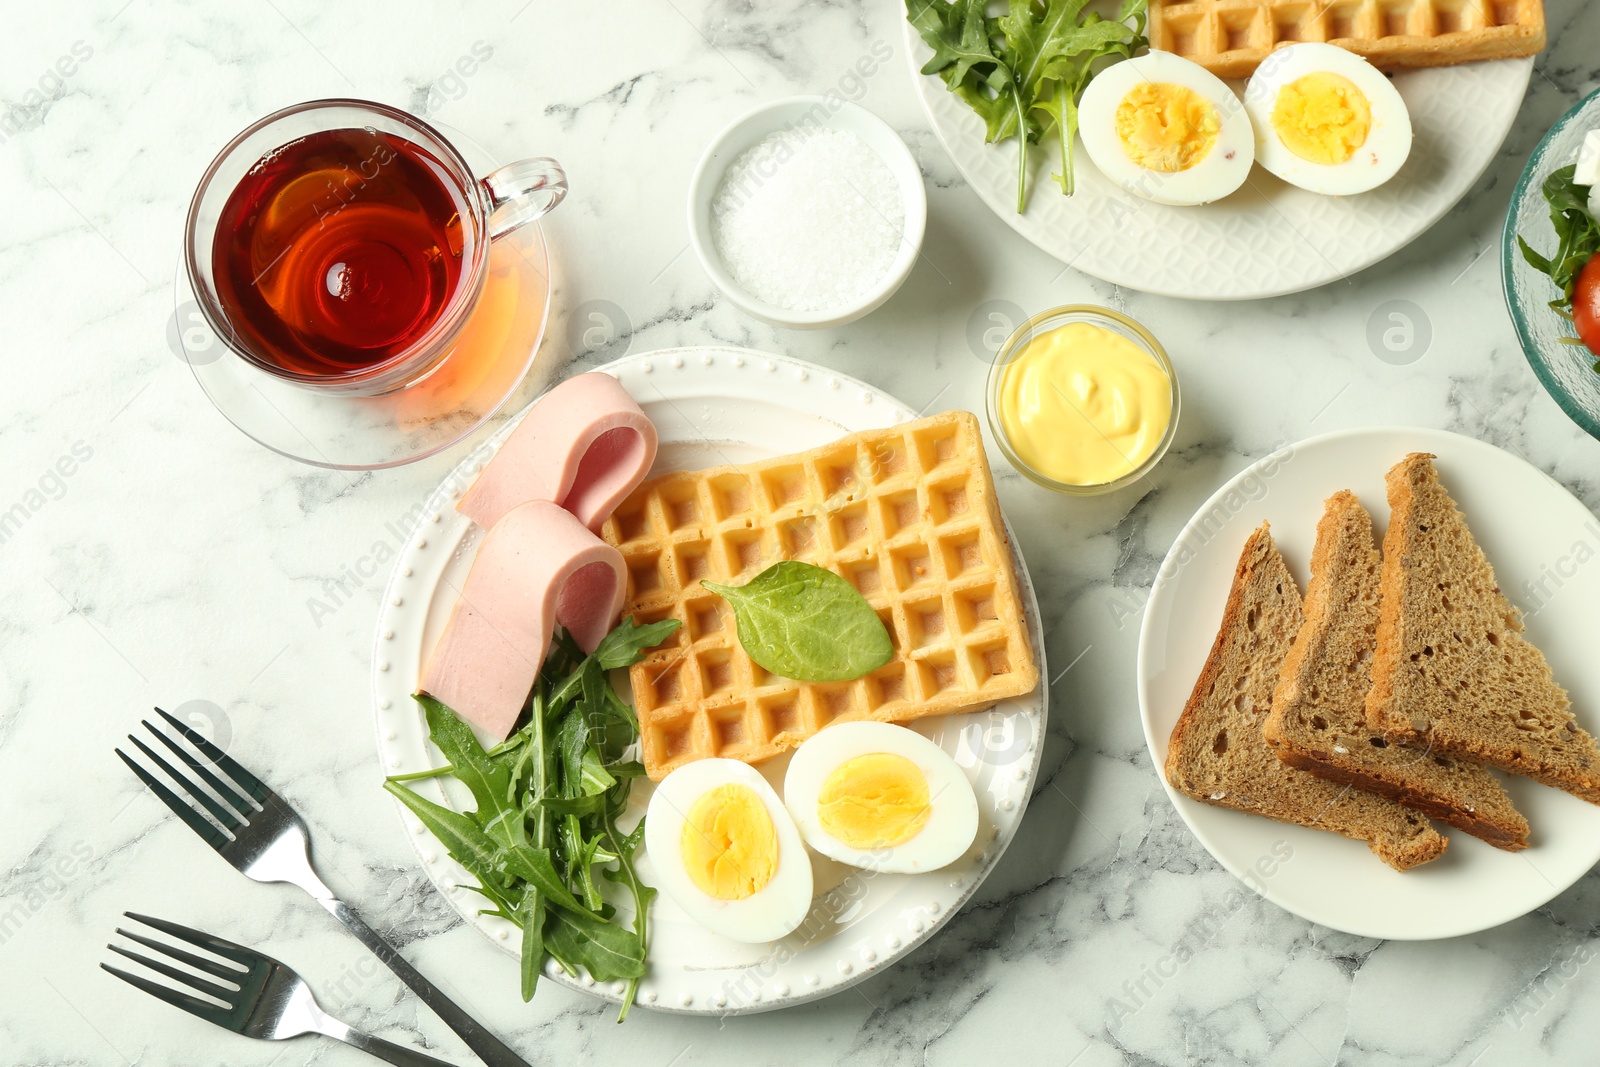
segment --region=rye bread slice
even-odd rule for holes
[[[1304,608],[1306,619],[1285,661],[1264,727],[1265,741],[1283,762],[1327,779],[1388,796],[1506,850],[1526,848],[1529,827],[1497,779],[1479,764],[1403,745],[1368,726],[1364,705],[1370,686],[1380,602],[1379,562],[1370,515],[1349,490],[1329,496],[1317,532]]]
[[[1217,636],[1192,693],[1172,733],[1164,772],[1173,787],[1197,800],[1365,841],[1374,853],[1399,871],[1439,857],[1448,843],[1425,816],[1384,797],[1339,785],[1283,764],[1268,747],[1261,732],[1280,670],[1304,619],[1299,591],[1263,523],[1247,540],[1234,577]]]
[[[1412,453],[1387,473],[1387,489],[1391,510],[1381,573],[1381,601],[1372,689],[1365,704],[1369,725],[1411,743],[1520,774],[1600,804],[1600,745],[1574,721],[1567,692],[1555,682],[1544,655],[1523,637],[1521,613],[1501,594],[1495,575],[1460,511],[1439,480],[1430,453]]]

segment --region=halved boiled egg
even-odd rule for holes
[[[1392,82],[1360,56],[1331,44],[1304,42],[1283,47],[1265,58],[1247,84],[1244,101],[1255,130],[1257,159],[1269,171],[1289,183],[1314,192],[1333,195],[1351,195],[1371,190],[1391,179],[1407,159],[1414,138],[1408,109]]]
[[[1116,63],[1095,75],[1084,92],[1078,108],[1081,140],[1094,163],[1106,177],[1128,191],[1160,204],[1201,205],[1227,196],[1243,185],[1255,156],[1255,141],[1249,120],[1236,96],[1223,81],[1193,62],[1172,53],[1155,51]]]
[[[906,727],[880,722],[860,721],[834,724],[807,739],[793,754],[784,782],[785,801],[805,842],[823,855],[854,866],[881,872],[916,873],[944,867],[964,854],[975,838],[978,824],[977,800],[969,780],[952,758],[928,738]]]
[[[774,790],[754,768],[735,760],[713,758],[687,764],[672,772],[657,786],[646,811],[645,845],[660,888],[695,921],[716,933],[741,942],[759,943],[780,939],[798,927],[810,910],[813,891],[811,862],[795,826]]]

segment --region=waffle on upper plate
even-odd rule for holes
[[[1033,690],[1038,674],[977,420],[968,412],[952,411],[894,427],[851,434],[814,450],[749,464],[667,474],[642,484],[607,520],[601,535],[621,550],[628,564],[629,588],[624,610],[643,624],[672,616],[685,624],[672,639],[630,670],[646,771],[657,781],[682,764],[713,755],[758,763],[802,742],[832,721],[858,719],[903,722],[930,715],[977,710]],[[701,578],[737,586],[784,558],[825,566],[849,580],[877,611],[891,634],[895,651],[891,662],[859,680],[835,683],[803,683],[768,674],[743,653],[728,603],[699,584]]]
[[[1546,27],[1542,0],[1148,0],[1150,48],[1174,52],[1225,78],[1249,76],[1273,49],[1289,43],[1311,41],[1332,43],[1362,56],[1382,70],[1449,65],[1473,61],[1537,55],[1546,43]]]

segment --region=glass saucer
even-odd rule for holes
[[[493,243],[480,301],[453,350],[422,379],[394,392],[373,397],[328,395],[272,376],[237,355],[213,333],[200,312],[180,257],[174,287],[174,312],[166,336],[173,352],[188,364],[202,390],[224,417],[248,436],[274,452],[311,465],[340,469],[381,469],[417,461],[456,444],[490,422],[520,391],[526,394],[512,411],[532,400],[544,375],[531,375],[545,330],[552,288],[548,251],[540,224],[531,223]],[[499,164],[488,152],[456,129],[434,123],[463,155],[476,174],[486,174]]]

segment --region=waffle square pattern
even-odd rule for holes
[[[810,451],[749,464],[662,475],[643,484],[608,518],[601,535],[624,554],[630,576],[624,612],[644,624],[670,617],[684,623],[674,637],[630,670],[646,772],[657,781],[682,764],[714,755],[756,764],[800,743],[834,721],[857,719],[903,722],[930,715],[978,710],[1034,689],[1037,670],[977,420],[970,412],[952,411],[898,426],[852,434]],[[850,581],[880,615],[893,640],[894,658],[864,678],[839,683],[804,683],[768,674],[742,651],[731,607],[699,581],[740,585],[785,558],[803,560],[832,570]]]
[[[1176,53],[1225,78],[1246,77],[1278,46],[1301,41],[1327,42],[1353,51],[1383,70],[1449,65],[1474,61],[1537,55],[1546,43],[1546,26],[1542,0],[1148,0],[1150,47]]]

